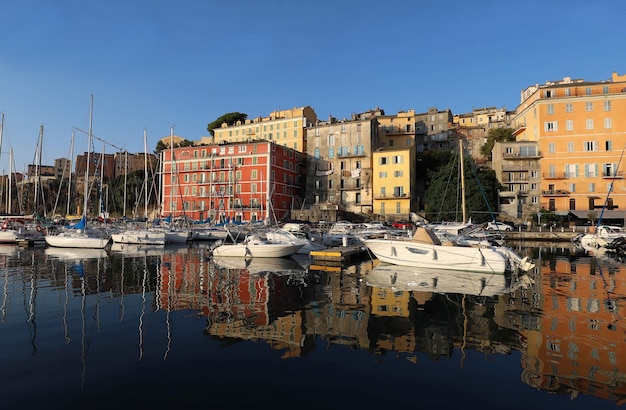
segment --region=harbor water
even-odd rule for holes
[[[512,244],[521,255],[532,257],[536,268],[521,280],[473,274],[434,272],[416,273],[367,259],[343,268],[315,266],[306,257],[250,260],[210,258],[207,244],[157,247],[126,246],[107,250],[0,247],[0,398],[4,408],[93,409],[191,405],[201,408],[319,409],[372,408],[462,408],[527,409],[531,408],[608,409],[622,404],[626,397],[626,268],[605,256],[588,254],[565,243]]]

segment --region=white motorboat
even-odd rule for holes
[[[200,227],[191,227],[194,236],[194,240],[203,241],[201,240],[209,241],[226,240],[229,236],[228,231],[222,227],[198,226]]]
[[[299,244],[303,246],[296,253],[308,255],[312,251],[326,249],[326,246],[313,241],[306,236],[283,229],[276,229],[267,232],[265,235],[268,241],[279,243]]]
[[[591,249],[595,249],[606,246],[608,244],[619,238],[626,238],[626,230],[620,226],[602,225],[598,225],[595,233],[587,233],[578,238],[582,247],[587,250]]]
[[[462,246],[453,242],[442,242],[432,228],[418,227],[412,239],[405,240],[401,239],[369,239],[364,241],[365,245],[380,261],[397,265],[447,270],[458,270],[474,272],[504,274],[509,267],[508,259],[494,247],[489,246],[485,247]]]
[[[256,235],[250,235],[241,243],[227,244],[221,243],[212,250],[213,256],[218,257],[230,256],[234,257],[253,258],[277,258],[289,256],[294,254],[304,245],[300,244],[296,244],[277,242],[273,242],[262,239]]]

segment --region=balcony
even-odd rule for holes
[[[566,190],[543,190],[541,191],[543,196],[558,197],[562,197],[569,196],[570,192]]]
[[[619,171],[617,172],[603,172],[602,174],[602,178],[605,179],[622,179],[624,178],[624,174],[623,171]]]
[[[542,173],[542,176],[544,180],[564,179],[568,178],[570,176],[564,172],[556,172],[550,173],[552,172],[548,172],[546,173]]]
[[[525,160],[540,159],[541,155],[539,153],[533,154],[520,154],[516,152],[517,153],[504,153],[503,155],[503,159],[510,160]]]

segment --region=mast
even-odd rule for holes
[[[146,219],[146,224],[148,217],[148,191],[147,187],[148,175],[148,168],[147,163],[148,165],[147,148],[147,131],[144,127],[144,215]]]
[[[125,152],[125,160],[124,185],[123,206],[123,213],[124,219],[126,216],[126,211],[127,191],[127,174],[128,170],[127,163],[128,152],[126,150]]]
[[[465,191],[464,170],[464,161],[463,144],[463,140],[459,138],[460,160],[460,169],[461,187],[462,209],[463,223],[467,222],[465,195]]]
[[[9,168],[8,189],[8,202],[7,213],[11,213],[12,211],[12,191],[13,159],[13,149],[14,148],[10,147],[9,164]]]
[[[0,154],[1,152],[2,140],[4,125],[4,113],[1,113],[0,124]],[[10,210],[7,208],[6,207],[6,211],[9,215],[10,214]],[[8,178],[10,181],[10,174],[9,172],[9,178]],[[7,193],[7,197],[8,199],[8,195]]]
[[[34,199],[34,215],[36,216],[38,211],[39,199],[39,192],[40,172],[41,162],[42,142],[44,125],[40,125],[40,130],[38,140],[36,153],[35,172],[35,183],[34,188],[35,186]]]
[[[172,214],[173,202],[173,188],[174,182],[173,184],[175,172],[174,168],[173,145],[173,127],[171,127],[170,130],[170,201],[169,212],[170,216]]]
[[[83,213],[83,218],[87,219],[88,192],[88,186],[89,182],[88,179],[90,163],[90,152],[92,141],[92,137],[93,103],[93,93],[91,96],[90,110],[89,119],[88,140],[87,157],[85,175],[84,190]]]
[[[70,215],[71,190],[72,176],[72,169],[73,153],[74,145],[75,133],[73,130],[72,132],[70,150],[70,165],[68,183],[67,205],[66,208],[66,216]]]

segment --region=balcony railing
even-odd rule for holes
[[[617,172],[603,172],[602,174],[602,178],[609,179],[622,179],[624,178],[624,174],[623,171],[619,171]]]
[[[557,197],[569,196],[570,194],[570,192],[566,190],[542,190],[542,195],[545,196],[559,196]]]
[[[548,172],[542,174],[543,179],[565,179],[569,177],[570,176],[566,173],[564,172]]]

